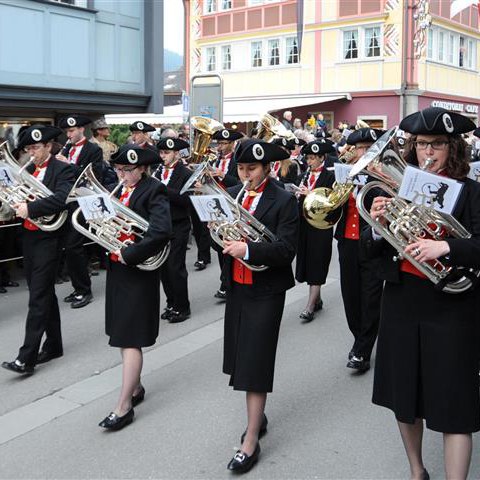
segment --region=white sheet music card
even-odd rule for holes
[[[478,182],[480,182],[480,161],[470,162],[470,170],[467,176],[472,179]]]
[[[0,168],[0,188],[3,187],[8,187],[15,184],[16,183],[9,167],[7,166],[3,166],[1,167]]]
[[[423,171],[418,168],[411,166],[407,166],[405,170],[402,182],[400,186],[399,193],[400,197],[417,204],[432,207],[438,211],[451,214],[455,206],[463,186],[461,182],[428,172]]]
[[[84,216],[86,221],[111,218],[115,216],[115,209],[109,195],[105,193],[97,194],[80,197],[78,199],[78,203]]]
[[[352,165],[345,164],[341,163],[334,163],[335,179],[337,183],[342,184],[348,183],[351,181],[349,177],[351,169],[352,169]],[[353,185],[365,185],[367,179],[367,175],[359,174],[353,178]]]
[[[191,195],[190,199],[201,221],[206,222],[215,221],[219,220],[232,222],[234,219],[232,212],[224,196],[220,195]]]

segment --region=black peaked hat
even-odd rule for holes
[[[228,141],[232,142],[239,139],[243,137],[242,133],[232,129],[222,129],[217,131],[212,135],[212,139],[219,140]]]
[[[468,118],[460,114],[438,107],[430,107],[407,116],[400,123],[399,128],[412,134],[460,134],[475,130],[475,124]]]
[[[239,145],[234,154],[234,158],[237,163],[254,163],[259,162],[265,165],[278,160],[283,160],[289,158],[291,154],[279,146],[273,143],[269,143],[256,139],[249,139],[239,144]]]
[[[331,140],[321,138],[321,139],[307,143],[302,147],[301,152],[304,155],[312,154],[320,156],[329,153],[335,153],[334,144]]]
[[[59,127],[64,129],[74,127],[81,127],[91,123],[92,121],[91,119],[85,116],[79,115],[69,115],[71,116],[67,116],[60,119],[58,125]]]
[[[480,127],[476,128],[473,132],[473,135],[479,138],[480,138]]]
[[[20,149],[32,144],[41,143],[46,143],[54,139],[63,133],[61,129],[57,127],[53,126],[37,125],[33,125],[22,132],[19,138],[17,148]]]
[[[135,166],[148,165],[159,162],[159,158],[156,152],[151,149],[144,149],[138,145],[126,144],[121,146],[117,152],[111,156],[110,164],[129,165]]]
[[[331,133],[327,132],[323,129],[319,129],[314,133],[315,138],[331,138]]]
[[[271,143],[281,146],[288,149],[292,151],[299,146],[305,145],[306,141],[301,139],[300,139],[296,137],[294,138],[288,139],[281,137],[276,137]]]
[[[375,142],[385,131],[378,129],[373,129],[364,127],[366,128],[361,128],[354,131],[347,137],[347,144],[351,145],[355,145],[360,142]]]
[[[156,131],[156,129],[152,126],[142,121],[136,121],[129,125],[129,129],[130,131],[151,132]]]
[[[189,148],[190,145],[187,141],[180,139],[168,137],[163,137],[158,141],[157,146],[157,150],[170,150],[177,151]]]

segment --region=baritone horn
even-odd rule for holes
[[[405,247],[421,238],[428,238],[439,241],[447,237],[463,239],[467,239],[472,236],[453,216],[436,210],[431,206],[417,204],[400,198],[398,193],[407,163],[397,153],[393,140],[396,134],[397,127],[393,127],[379,138],[352,169],[349,175],[354,175],[363,168],[367,168],[369,174],[378,180],[370,182],[361,189],[357,196],[357,208],[363,219],[398,252],[394,259],[398,261],[404,259],[408,261],[434,283],[437,289],[447,293],[462,293],[472,288],[477,282],[480,275],[480,271],[465,267],[453,267],[438,259],[429,261],[419,262],[412,255],[405,253]],[[378,220],[373,220],[367,207],[365,200],[368,194],[376,190],[381,190],[392,199],[386,205],[385,226]]]
[[[32,158],[22,167],[11,154],[6,141],[0,145],[0,167],[2,167],[3,177],[0,181],[0,201],[4,204],[11,208],[18,203],[28,203],[54,195],[54,193],[40,181],[28,172],[27,169],[33,162]],[[35,219],[28,219],[42,231],[51,232],[59,229],[64,223],[68,215],[67,211],[64,210],[57,214],[39,217]]]
[[[79,220],[81,208],[77,208],[72,215],[72,224],[74,228],[85,236],[101,246],[111,253],[126,247],[133,243],[132,237],[142,239],[149,226],[145,219],[126,206],[115,197],[115,193],[123,186],[121,181],[111,193],[107,191],[96,178],[92,169],[92,164],[89,164],[80,175],[68,196],[67,203],[75,201],[82,197],[101,194],[108,194],[114,206],[115,217],[94,219],[85,221],[85,227]],[[161,251],[135,267],[147,271],[155,270],[163,264],[169,255],[170,242]]]
[[[284,138],[288,140],[293,140],[297,137],[289,130],[277,119],[268,113],[265,113],[260,119],[257,125],[257,134],[253,137],[262,140],[268,143],[270,143],[277,138]]]

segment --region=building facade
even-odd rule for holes
[[[304,121],[313,114],[322,113],[330,128],[345,120],[350,124],[362,119],[375,127],[389,127],[397,124],[406,114],[431,105],[439,105],[468,115],[478,124],[480,94],[479,11],[472,5],[450,19],[450,2],[439,0],[338,0],[334,1],[312,0],[185,0],[188,5],[187,34],[191,54],[187,60],[187,76],[212,73],[218,74],[223,78],[225,99],[261,104],[260,99],[271,99],[272,111],[279,114],[288,109]]]
[[[163,5],[155,0],[14,0],[0,0],[0,27],[4,41],[0,42],[0,138],[22,124],[36,122],[53,123],[60,116],[70,113],[80,113],[95,117],[106,113],[161,112],[163,107]]]

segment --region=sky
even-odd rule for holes
[[[184,40],[183,35],[184,9],[182,0],[162,0],[164,5],[164,48],[182,55],[184,54]]]

